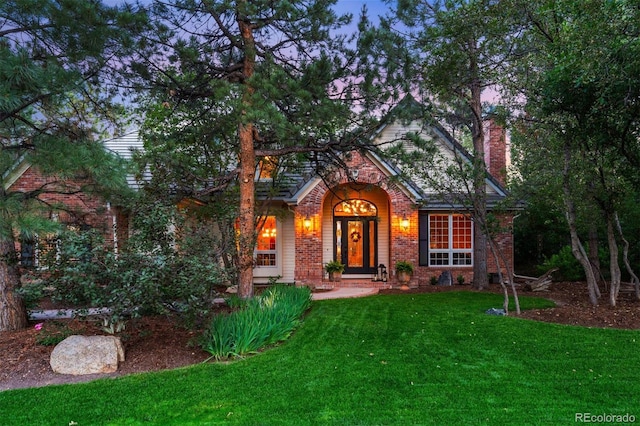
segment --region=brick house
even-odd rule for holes
[[[473,280],[473,223],[461,206],[441,201],[423,184],[395,179],[400,172],[394,165],[374,154],[354,151],[344,160],[350,171],[339,170],[329,179],[312,176],[298,182],[290,192],[272,200],[293,213],[285,219],[273,217],[268,220],[259,236],[254,273],[256,282],[266,282],[269,277],[281,276],[283,281],[312,286],[330,283],[323,266],[333,260],[340,260],[346,267],[341,281],[329,284],[334,286],[363,286],[386,287],[398,284],[394,266],[399,261],[409,261],[415,266],[411,286],[426,285],[445,271],[449,271],[454,280],[461,275],[467,284]],[[504,185],[507,167],[506,132],[492,120],[486,123],[485,157],[490,174],[486,179],[488,205],[490,209],[506,196]],[[433,139],[444,157],[452,158],[453,152],[468,159],[470,155],[440,126],[423,127],[421,120],[408,123],[385,123],[377,132],[373,142],[383,144],[398,140],[408,132],[420,132]],[[508,213],[497,216],[503,230],[495,239],[504,259],[513,267],[513,236],[511,230],[513,214]],[[488,273],[498,272],[495,261],[488,250]],[[387,270],[387,281],[381,281],[380,264]]]
[[[114,206],[109,202],[81,191],[84,182],[62,179],[54,175],[45,176],[35,167],[25,161],[19,161],[5,176],[3,182],[5,192],[36,193],[44,213],[51,219],[72,228],[79,229],[93,228],[99,230],[104,237],[107,244],[117,250],[120,242],[126,240],[128,233],[127,224],[128,220],[121,210]],[[56,243],[55,235],[39,235],[37,241],[32,237],[18,236],[18,247],[20,263],[24,267],[38,266],[43,251],[51,249]]]
[[[346,266],[341,282],[331,283],[332,286],[363,286],[386,287],[398,284],[393,266],[399,261],[410,261],[414,266],[412,286],[425,285],[448,270],[454,279],[462,275],[467,283],[473,279],[473,223],[459,206],[437,200],[424,183],[396,179],[400,170],[388,161],[370,152],[354,151],[344,159],[349,171],[336,171],[329,179],[316,176],[294,176],[288,187],[282,188],[270,201],[273,206],[291,214],[267,217],[259,231],[255,252],[254,282],[265,283],[277,276],[281,282],[313,286],[328,284],[323,265],[336,258]],[[83,222],[102,231],[107,242],[117,249],[129,232],[128,218],[108,202],[80,194],[70,195],[46,195],[55,198],[47,201],[62,203],[71,207],[57,218],[64,223]],[[486,128],[485,158],[489,171],[486,181],[489,209],[506,196],[504,186],[507,164],[506,133],[490,119]],[[375,144],[399,140],[408,132],[419,132],[432,139],[444,157],[452,158],[453,153],[467,159],[470,155],[439,125],[424,126],[422,121],[409,122],[384,122],[373,138]],[[32,190],[43,185],[56,185],[55,178],[44,178],[28,165],[20,165],[6,182],[10,191]],[[496,239],[506,261],[513,267],[512,213],[498,216],[504,230]],[[104,143],[106,148],[126,157],[131,155],[131,148],[141,148],[142,144],[137,134],[133,133]],[[490,251],[488,257],[489,272],[497,272]],[[26,242],[22,247],[23,259],[30,260]],[[260,179],[269,180],[268,173],[258,173]],[[381,275],[381,265],[387,270],[386,280]],[[37,263],[37,255],[32,255],[32,262]]]

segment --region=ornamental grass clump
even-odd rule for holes
[[[302,316],[311,305],[311,290],[306,287],[274,286],[264,291],[261,295],[247,301],[245,306],[238,310],[226,315],[215,316],[203,335],[201,343],[202,348],[218,360],[233,357],[240,357],[257,352],[265,347],[287,339],[295,328],[300,324]]]

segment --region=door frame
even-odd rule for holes
[[[333,259],[341,261],[345,266],[344,274],[373,274],[377,273],[378,254],[378,216],[333,216],[333,223],[332,243],[333,249]],[[338,222],[340,222],[340,228],[343,233],[348,227],[348,222],[358,221],[362,223],[362,237],[363,265],[369,266],[355,267],[349,266],[348,259],[348,242],[349,235],[342,235],[340,240],[341,244],[341,250],[338,254],[338,238],[337,234],[338,228]],[[369,227],[373,226],[373,232]],[[373,243],[373,250],[370,249]],[[373,259],[370,258],[373,253]]]

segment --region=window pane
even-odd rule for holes
[[[343,224],[339,221],[337,221],[336,224],[336,234],[335,232],[336,239],[335,243],[336,251],[336,258],[335,260],[342,262],[342,230],[341,225]]]
[[[432,253],[434,252],[430,253],[430,265],[436,266],[443,265],[449,265],[449,257],[448,253]]]
[[[452,218],[453,245],[453,249],[472,249],[472,227],[471,220],[467,217],[463,215],[453,215]]]
[[[257,242],[257,250],[275,250],[276,246],[276,224],[275,217],[269,215],[266,219],[261,230],[258,235]]]
[[[348,267],[364,267],[363,252],[363,223],[360,221],[348,221],[349,236],[348,241]]]
[[[274,254],[258,254],[257,257],[256,262],[257,266],[276,266],[276,255]]]
[[[265,180],[268,179],[273,179],[277,165],[277,158],[267,156],[260,160],[259,165],[259,179]]]
[[[334,216],[377,216],[377,209],[375,205],[365,200],[357,199],[353,199],[344,201],[338,204],[334,208]]]
[[[471,259],[472,259],[471,254],[472,253],[453,253],[453,265],[462,265],[466,266],[472,264]]]
[[[375,221],[371,220],[368,222],[369,228],[369,236],[368,240],[369,244],[369,268],[376,268],[376,260],[375,256],[376,252],[375,231]]]
[[[448,219],[449,219],[448,215],[430,215],[430,249],[449,249],[449,238],[448,234],[449,226]]]
[[[256,247],[256,266],[276,266],[276,248],[277,228],[275,216],[268,216],[265,220],[262,227],[257,236]]]

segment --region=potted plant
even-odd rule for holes
[[[337,282],[341,281],[342,274],[346,266],[337,260],[332,260],[325,265],[325,269],[329,275],[329,280],[333,282]]]
[[[398,261],[395,265],[395,269],[398,282],[405,286],[411,280],[414,269],[413,264],[408,261]]]

